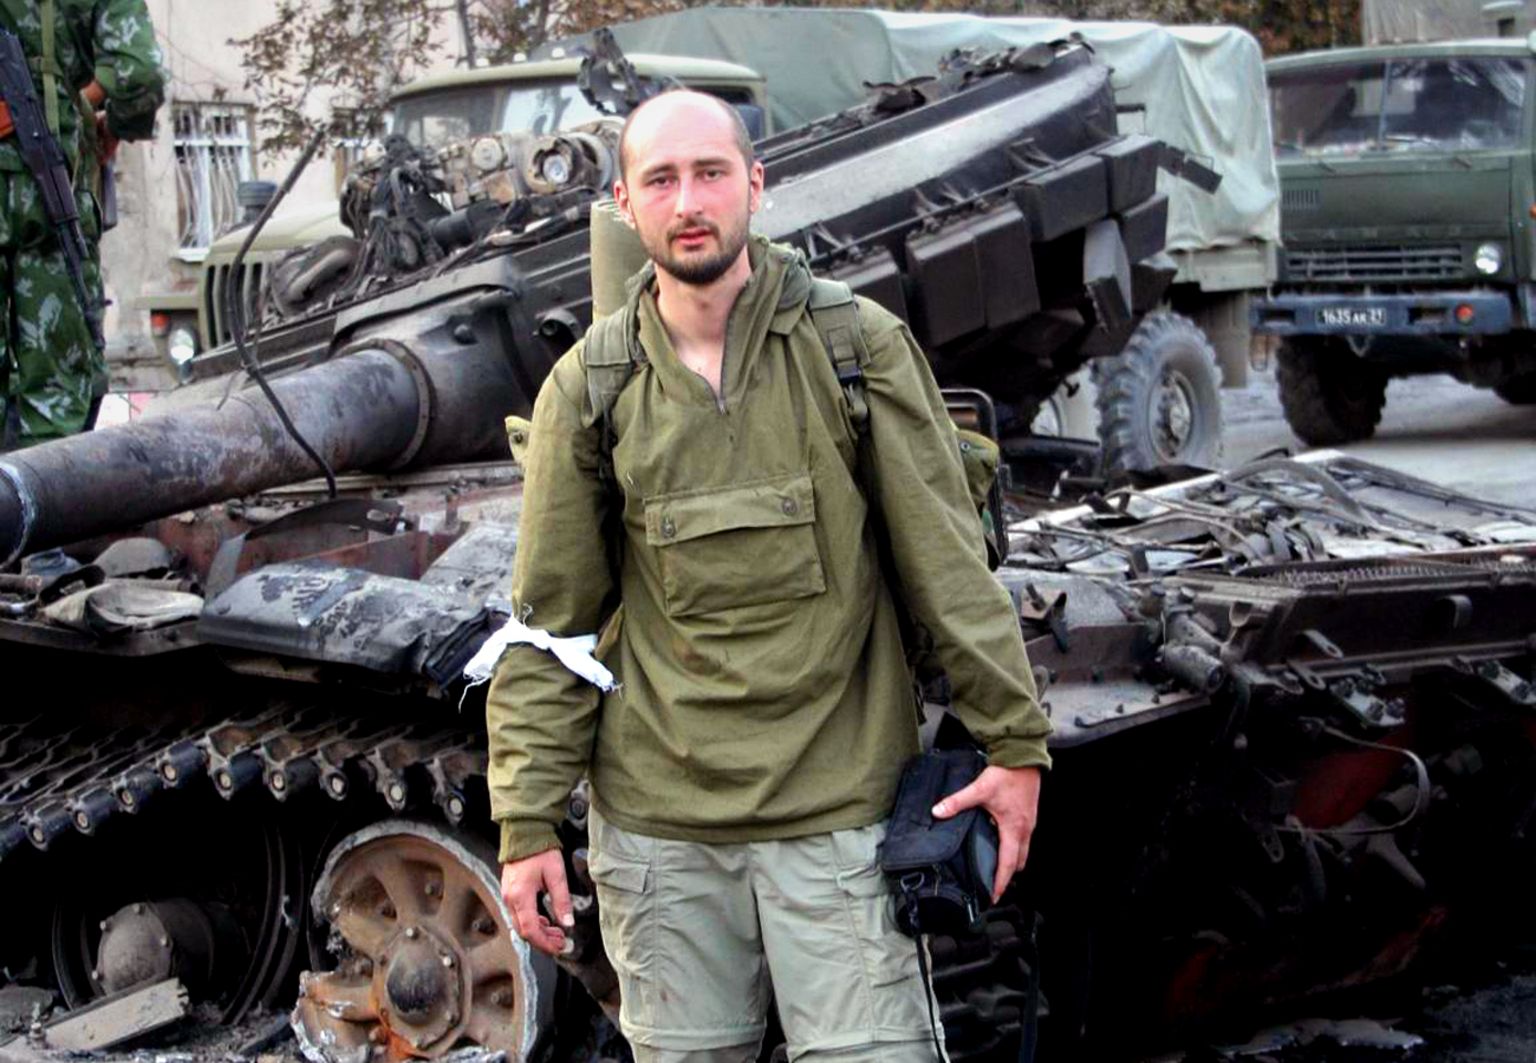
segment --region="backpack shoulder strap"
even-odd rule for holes
[[[613,466],[613,452],[618,438],[612,415],[618,397],[645,359],[644,353],[637,341],[632,343],[634,313],[627,307],[594,322],[585,339],[582,357],[587,383],[591,422],[599,428],[599,477],[611,488],[617,486]]]
[[[869,358],[855,298],[851,289],[846,283],[814,277],[807,303],[809,314],[826,350],[845,397],[852,422],[859,437],[863,438],[868,429],[869,411],[864,391],[863,367]]]
[[[625,323],[631,316],[621,311],[609,315],[594,323],[585,337],[582,356],[592,419],[599,423],[607,418],[619,394],[632,376],[636,367],[638,345],[631,345],[625,333]]]
[[[614,453],[618,440],[613,411],[620,394],[645,360],[644,351],[634,339],[635,314],[631,305],[593,323],[584,340],[582,352],[590,408],[588,424],[597,426],[599,436],[597,475],[609,501],[602,531],[610,573],[617,582],[621,570],[622,548],[622,493],[614,466]]]
[[[927,637],[902,603],[900,586],[882,513],[876,499],[873,448],[869,433],[870,413],[866,397],[864,368],[869,356],[855,297],[846,283],[814,277],[806,307],[832,365],[843,394],[855,437],[855,460],[852,474],[860,492],[868,504],[880,571],[884,574],[898,603],[897,616],[902,642],[909,666],[914,666],[921,653],[918,649]]]

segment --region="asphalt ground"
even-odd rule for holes
[[[1514,504],[1536,506],[1536,406],[1512,406],[1489,390],[1477,389],[1443,376],[1396,379],[1390,383],[1382,421],[1373,439],[1339,448],[1355,456],[1483,497]],[[1246,388],[1223,392],[1224,460],[1233,466],[1279,446],[1299,451],[1307,449],[1284,422],[1271,372],[1254,372]]]
[[[1146,1063],[1211,1063],[1225,1061],[1257,1063],[1531,1063],[1536,1060],[1536,964],[1526,955],[1500,960],[1489,957],[1482,965],[1461,971],[1458,981],[1419,988],[1406,986],[1373,995],[1370,1001],[1339,1000],[1334,1008],[1302,1016],[1279,1026],[1255,1031],[1243,1044],[1203,1045],[1142,1061]]]

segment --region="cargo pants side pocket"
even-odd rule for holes
[[[600,925],[605,949],[618,977],[621,995],[621,1025],[627,1030],[636,1028],[649,1029],[656,1024],[654,964],[656,955],[655,876],[649,862],[631,854],[617,853],[593,847],[589,869],[597,891]]]

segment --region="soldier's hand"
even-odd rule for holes
[[[104,164],[114,162],[119,147],[120,141],[109,129],[105,112],[96,112],[96,119],[98,148],[100,159]]]
[[[1014,875],[1025,866],[1036,821],[1042,772],[1037,768],[1009,768],[988,765],[972,783],[940,801],[931,811],[936,819],[948,819],[969,808],[979,807],[989,814],[997,825],[999,836],[998,866],[992,892],[993,903],[999,900]]]
[[[504,864],[501,877],[501,893],[511,915],[516,932],[532,946],[551,955],[559,955],[566,946],[567,938],[561,927],[573,927],[574,921],[563,858],[560,849],[551,849],[526,858]],[[548,892],[552,911],[561,925],[557,926],[538,909],[540,892]]]

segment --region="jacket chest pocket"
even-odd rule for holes
[[[825,592],[825,578],[815,534],[814,494],[809,473],[800,473],[738,485],[655,496],[644,500],[647,544],[657,551],[668,615],[685,616],[812,596]]]

